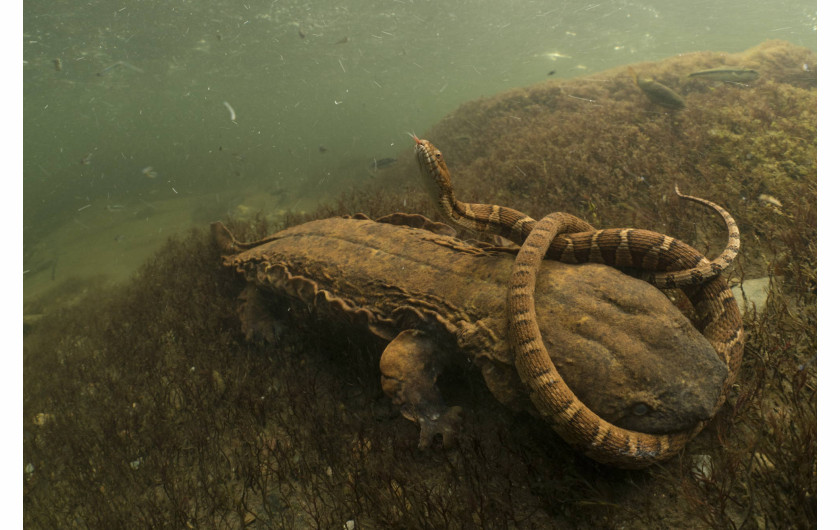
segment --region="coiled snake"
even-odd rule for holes
[[[457,225],[474,232],[497,234],[523,245],[516,259],[508,292],[508,316],[517,369],[523,382],[529,387],[532,401],[543,417],[569,443],[594,460],[624,468],[642,468],[673,456],[704,428],[708,421],[701,422],[690,430],[667,434],[648,434],[620,428],[600,418],[576,397],[559,375],[544,346],[536,319],[533,296],[537,272],[544,255],[568,263],[593,262],[648,271],[646,280],[659,288],[681,288],[697,311],[700,330],[727,366],[728,374],[715,407],[715,413],[725,400],[740,368],[744,338],[740,313],[733,295],[721,273],[736,258],[740,245],[739,232],[736,223],[724,209],[708,200],[682,195],[677,188],[677,196],[703,204],[717,211],[728,227],[728,245],[721,255],[711,261],[686,243],[655,232],[635,229],[615,229],[597,230],[581,219],[566,213],[554,212],[539,222],[516,210],[498,205],[464,203],[455,198],[450,174],[442,155],[430,142],[414,137],[416,154],[425,181],[445,216]]]

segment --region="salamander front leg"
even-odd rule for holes
[[[277,328],[278,320],[271,310],[269,302],[270,298],[267,294],[261,291],[254,284],[248,284],[239,296],[237,311],[242,326],[242,330],[248,340],[264,340],[271,344],[275,344],[277,339]]]
[[[381,384],[384,391],[400,409],[404,417],[419,424],[420,428],[419,448],[424,449],[432,444],[436,435],[441,435],[444,448],[450,447],[454,444],[463,419],[462,407],[447,407],[436,385],[437,378],[441,371],[440,363],[437,359],[438,346],[426,333],[416,330],[407,330],[400,333],[385,349],[380,360]]]

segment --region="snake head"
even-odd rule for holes
[[[417,160],[421,170],[423,181],[428,191],[432,197],[437,197],[441,200],[448,199],[452,191],[451,177],[448,168],[441,152],[430,142],[412,135],[415,142],[415,152]]]

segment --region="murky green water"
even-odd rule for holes
[[[103,275],[118,279],[130,273],[167,235],[235,212],[308,209],[369,177],[372,160],[393,157],[411,145],[406,131],[423,132],[464,101],[553,77],[574,77],[621,65],[700,50],[740,51],[768,39],[784,39],[816,50],[816,2],[791,0],[678,2],[629,1],[575,2],[502,0],[446,2],[398,0],[323,2],[249,0],[242,2],[180,1],[174,2],[36,1],[24,5],[24,248],[25,292],[33,295],[70,276]]]
[[[452,168],[469,158],[477,168],[458,168],[461,181],[524,202],[567,194],[545,167],[589,169],[588,157],[606,143],[613,149],[598,172],[605,182],[582,178],[576,191],[596,226],[602,202],[612,201],[631,222],[604,226],[662,227],[626,190],[657,185],[651,175],[680,154],[715,141],[715,150],[694,149],[701,164],[686,191],[702,195],[705,176],[721,169],[726,184],[745,167],[749,177],[713,197],[732,211],[742,229],[743,254],[734,277],[773,286],[763,314],[746,313],[747,355],[738,379],[738,400],[678,464],[634,477],[572,461],[572,448],[556,457],[554,442],[511,415],[497,424],[498,408],[471,407],[465,426],[470,441],[456,461],[436,454],[413,458],[417,430],[390,403],[382,406],[377,349],[357,344],[354,335],[288,333],[281,348],[243,340],[232,302],[240,287],[220,282],[209,266],[218,253],[196,239],[169,246],[140,278],[122,288],[83,296],[91,285],[123,281],[162,246],[166,237],[225,218],[308,211],[351,188],[404,178],[399,164],[385,178],[371,165],[404,155],[414,145],[407,132],[423,134],[466,101],[551,79],[593,76],[584,83],[601,83],[596,72],[697,51],[740,52],[773,38],[816,50],[816,0],[627,1],[487,0],[216,1],[210,0],[26,0],[23,29],[24,129],[24,302],[23,505],[30,525],[119,527],[129,521],[199,527],[297,527],[374,528],[364,521],[416,521],[401,527],[428,527],[438,520],[499,528],[513,521],[547,527],[565,520],[587,527],[650,528],[727,521],[730,526],[806,526],[816,509],[816,220],[813,136],[816,64],[777,42],[761,51],[761,86],[719,89],[700,80],[685,96],[702,104],[681,110],[684,128],[665,121],[622,67],[609,94],[633,94],[588,114],[576,110],[596,101],[576,96],[539,108],[539,90],[519,91],[513,105],[532,112],[526,128],[464,110],[451,118],[446,154]],[[509,161],[522,176],[544,174],[551,186],[524,186],[542,179],[488,179],[488,158],[467,135],[490,137],[553,147],[554,163],[540,155],[543,173]],[[625,187],[615,194],[612,171],[636,146],[603,140],[613,130],[617,139],[637,138],[646,149],[624,168]],[[586,154],[552,144],[583,128],[601,143]],[[476,373],[449,386],[492,402]],[[353,370],[371,377],[347,383],[342,377]],[[637,128],[634,99],[647,122]],[[752,143],[753,124],[767,134]],[[694,239],[702,241],[703,225],[694,224]],[[406,184],[416,184],[419,175],[405,172]],[[785,76],[768,74],[782,64]]]

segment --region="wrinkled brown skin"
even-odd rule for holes
[[[452,229],[419,216],[398,214],[382,220],[332,218],[298,225],[253,244],[238,244],[220,222],[212,226],[226,265],[235,268],[248,281],[239,311],[245,333],[271,339],[274,316],[265,311],[264,296],[294,297],[325,316],[348,320],[389,342],[380,361],[382,387],[405,417],[421,425],[420,446],[426,448],[439,433],[446,447],[454,441],[462,416],[460,407],[447,407],[435,385],[438,376],[455,355],[467,356],[481,371],[489,388],[499,401],[512,408],[535,412],[516,371],[507,331],[506,292],[515,257],[509,250],[480,248],[447,235]],[[603,419],[622,427],[651,434],[685,430],[710,417],[727,372],[708,342],[660,291],[644,282],[600,264],[569,265],[549,260],[543,263],[537,283],[535,300],[539,326],[554,364],[574,393]]]

